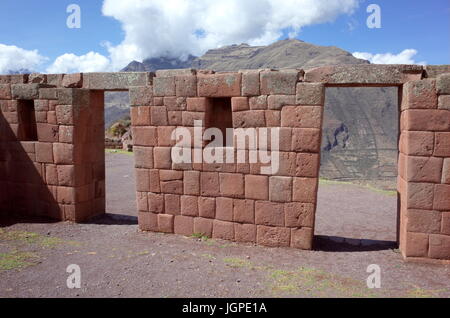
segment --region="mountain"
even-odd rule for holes
[[[188,59],[183,60],[176,58],[165,57],[145,59],[142,63],[135,61],[132,62],[121,71],[130,72],[153,72],[157,70],[166,69],[174,69],[191,68],[194,60],[197,58],[189,54]]]
[[[10,70],[5,73],[7,75],[14,75],[25,74],[29,74],[33,73],[33,72],[27,69],[20,69],[18,70],[14,70],[16,71]]]
[[[388,189],[395,189],[397,171],[398,101],[396,88],[327,88],[322,147],[322,160],[321,175],[326,178],[342,180],[357,181]],[[191,56],[185,61],[174,58],[157,58],[147,59],[142,62],[133,61],[123,71],[154,71],[160,69],[184,68],[211,69],[218,71],[236,71],[242,69],[277,68],[300,68],[307,69],[320,66],[344,64],[368,64],[370,62],[353,57],[351,53],[332,46],[319,46],[296,40],[282,40],[267,46],[251,46],[247,44],[233,45],[210,50],[200,57]],[[107,108],[106,117],[117,113],[117,109],[111,109],[111,114]],[[112,98],[110,105],[115,104]],[[122,112],[127,113],[125,106]],[[115,121],[111,118],[108,122]]]
[[[198,69],[212,69],[216,71],[236,71],[242,69],[283,68],[301,68],[306,69],[320,66],[344,64],[369,64],[368,61],[355,58],[352,54],[336,47],[319,46],[311,44],[298,40],[282,40],[267,46],[250,46],[247,44],[233,45],[207,51],[203,56],[199,57],[190,56],[186,61],[175,58],[153,58],[144,60],[142,63],[135,61],[131,62],[123,71],[153,71],[161,69],[193,68]]]

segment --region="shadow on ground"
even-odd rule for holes
[[[357,239],[334,236],[325,236],[321,235],[319,236],[315,236],[314,241],[314,250],[318,251],[329,252],[358,252],[379,251],[390,250],[399,248],[397,242],[391,241],[376,240],[362,239]]]
[[[56,223],[60,222],[60,221],[42,217],[24,216],[19,216],[3,215],[1,216],[0,217],[0,227],[6,227],[11,226],[17,224],[49,224]]]
[[[100,216],[99,216],[92,219],[87,222],[86,223],[86,224],[107,225],[137,225],[138,223],[138,218],[134,216],[125,215],[117,214],[105,214]]]

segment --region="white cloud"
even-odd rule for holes
[[[10,71],[18,71],[26,69],[29,70],[33,70],[45,61],[47,59],[43,56],[41,56],[37,50],[26,50],[13,45],[6,45],[0,43],[0,74],[6,73]]]
[[[370,61],[373,64],[413,64],[426,65],[426,62],[417,62],[414,60],[414,56],[417,55],[418,51],[414,49],[406,49],[398,54],[386,53],[379,54],[375,54],[364,52],[354,52],[353,55],[354,57]]]
[[[163,56],[184,58],[190,54],[202,55],[206,50],[232,44],[247,43],[251,45],[266,45],[277,41],[286,31],[290,37],[297,37],[304,26],[331,22],[341,15],[351,15],[358,6],[360,0],[192,0],[103,0],[102,14],[120,21],[124,34],[124,40],[117,45],[105,43],[110,56],[105,56],[95,52],[90,52],[80,56],[69,53],[59,56],[45,71],[55,73],[105,71],[119,70],[133,60],[141,61],[146,58]],[[37,51],[28,51],[13,47],[20,52],[9,53],[7,58],[3,58],[0,45],[0,71],[4,68],[9,69],[30,68],[33,72],[43,68],[45,58],[39,55]]]
[[[46,71],[48,73],[65,73],[88,72],[98,72],[107,71],[111,70],[110,60],[106,57],[96,52],[90,52],[84,55],[78,56],[74,54],[70,54],[66,53],[56,58],[52,65],[49,66]]]
[[[185,57],[189,54],[200,55],[209,49],[227,45],[245,42],[254,45],[267,45],[277,40],[283,34],[283,30],[288,30],[290,37],[297,37],[303,26],[331,22],[344,13],[350,15],[358,6],[359,0],[282,0],[221,0],[104,0],[102,11],[105,16],[113,17],[121,23],[125,34],[124,40],[117,47],[109,44],[108,48],[112,62],[113,69],[118,69],[123,67],[132,60],[142,60],[149,57],[158,57],[162,56]]]

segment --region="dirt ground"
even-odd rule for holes
[[[320,187],[315,247],[315,251],[303,251],[285,248],[269,248],[223,241],[154,233],[143,233],[138,231],[134,199],[133,156],[120,154],[107,154],[107,215],[86,224],[46,223],[41,220],[18,220],[0,226],[0,297],[232,297],[450,297],[450,266],[404,263],[395,245],[396,197],[389,193],[352,185],[322,182]],[[366,284],[367,266],[377,264],[381,269],[381,289],[369,289]],[[65,285],[69,275],[66,270],[72,263],[81,267],[81,289],[70,289]]]

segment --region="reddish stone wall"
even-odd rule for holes
[[[401,107],[401,128],[399,164],[399,190],[401,203],[400,234],[401,251],[405,257],[416,258],[450,259],[450,94],[450,73],[435,79],[427,79],[405,83],[403,90],[403,101]]]
[[[103,90],[129,90],[130,96],[136,167],[136,184],[140,229],[188,235],[197,234],[241,242],[252,242],[269,246],[289,246],[305,249],[312,249],[320,156],[320,146],[325,86],[398,86],[401,93],[401,130],[399,148],[399,240],[402,253],[406,259],[450,259],[450,66],[374,65],[357,66],[329,66],[306,71],[298,70],[273,71],[267,70],[216,74],[212,71],[172,70],[149,73],[99,73],[59,75],[0,76],[0,213],[40,215],[62,220],[82,221],[105,211],[103,104]],[[257,128],[259,132],[266,128],[279,128],[280,140],[279,150],[268,148],[280,158],[279,170],[268,176],[261,171],[262,163],[175,163],[171,152],[183,149],[204,150],[207,142],[200,143],[197,149],[190,143],[177,144],[170,136],[177,127],[202,133],[212,125],[222,129]],[[22,100],[34,100],[38,141],[21,141],[18,106]],[[242,149],[246,157],[252,157],[255,149],[249,145]],[[194,127],[194,120],[202,120],[204,127]]]
[[[256,243],[269,246],[289,246],[311,250],[312,245],[315,208],[320,160],[321,127],[324,99],[324,84],[300,83],[304,72],[292,70],[283,72],[261,71],[219,74],[175,74],[171,72],[158,72],[153,81],[153,88],[133,88],[132,93],[132,116],[138,197],[139,221],[141,229],[186,235],[200,234],[215,238]],[[198,163],[180,165],[171,161],[171,150],[175,143],[171,138],[172,133],[178,126],[187,127],[193,132],[194,120],[201,120],[206,124],[213,110],[215,98],[231,98],[232,128],[280,127],[280,170],[272,175],[261,174],[261,163]],[[245,148],[247,158],[253,149]]]
[[[28,83],[28,76],[2,76],[0,86],[0,183],[1,189],[0,210],[2,214],[6,214],[49,217],[58,220],[82,221],[94,215],[104,213],[105,186],[104,181],[104,162],[103,93],[74,88],[56,88],[57,85]],[[30,141],[22,141],[21,125],[28,125],[21,118],[21,104],[25,101],[34,101],[36,138]],[[26,103],[26,107],[30,107],[30,103]],[[40,77],[46,81],[46,76]]]

